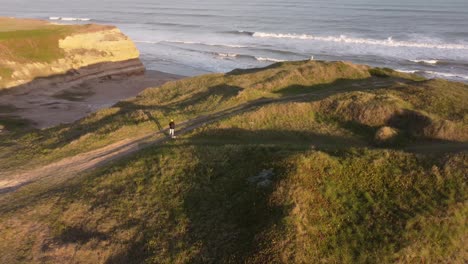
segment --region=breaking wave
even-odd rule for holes
[[[135,43],[157,44],[166,43],[178,44],[195,45],[213,46],[220,47],[239,48],[247,48],[248,46],[237,45],[231,44],[215,44],[199,42],[191,41],[180,41],[176,40],[170,41],[169,40],[163,41],[150,41],[140,40],[136,40]]]
[[[435,49],[448,49],[457,50],[468,49],[468,45],[448,43],[436,44],[438,43],[423,43],[407,41],[401,41],[395,40],[391,37],[383,40],[376,39],[360,38],[356,38],[348,37],[344,35],[336,36],[318,36],[303,34],[289,34],[273,33],[255,32],[252,36],[256,38],[270,38],[287,39],[308,40],[312,40],[328,42],[335,42],[353,44],[379,45],[383,46],[394,47],[426,48]]]
[[[235,30],[237,31],[226,31],[221,33],[231,34],[238,35],[252,36],[256,33],[254,32],[239,30]]]
[[[284,62],[285,60],[278,59],[272,58],[260,57],[256,57],[254,58],[258,61],[274,62]]]
[[[440,61],[436,60],[409,60],[409,61],[417,63],[429,64],[434,65],[438,63]]]
[[[396,71],[404,73],[410,73],[412,74],[420,72],[421,71],[415,70],[408,70],[400,69],[396,69]]]
[[[468,80],[468,75],[457,74],[451,73],[440,72],[430,71],[424,71],[424,73],[426,73],[430,75],[443,77],[451,79],[459,79]]]
[[[169,43],[182,44],[197,45],[214,46],[224,47],[237,48],[246,48],[247,46],[238,45],[230,44],[216,44],[199,42],[189,41],[180,41],[176,40],[174,41],[165,41],[163,42]]]
[[[278,59],[265,57],[260,57],[249,55],[234,54],[228,53],[216,53],[217,56],[223,59],[242,58],[251,59],[262,62],[284,62],[285,60]]]
[[[53,20],[68,21],[90,21],[93,19],[89,18],[82,18],[66,17],[49,17],[49,20]]]
[[[225,53],[216,53],[217,56],[223,58],[235,58],[240,56],[239,54]]]

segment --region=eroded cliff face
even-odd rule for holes
[[[2,20],[0,19],[0,35],[0,74],[0,89],[16,87],[30,82],[37,78],[61,75],[68,78],[71,73],[74,79],[89,79],[109,75],[138,74],[144,72],[144,67],[139,59],[139,53],[134,43],[117,28],[108,26],[90,25],[68,26],[51,24],[43,22],[33,29],[21,30],[16,27],[12,30],[6,29],[2,30]],[[41,50],[54,59],[41,59]],[[29,51],[38,53],[29,60],[28,55]],[[55,49],[49,49],[56,44]]]

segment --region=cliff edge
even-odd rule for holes
[[[126,75],[143,73],[145,69],[139,58],[139,52],[133,42],[116,27],[90,24],[84,25],[70,25],[54,24],[39,20],[8,18],[0,18],[0,89],[12,88],[26,84],[38,78],[55,76],[59,75],[69,80],[84,80],[112,75]],[[66,80],[54,78],[54,82]]]

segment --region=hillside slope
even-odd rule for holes
[[[279,63],[263,69],[237,70],[227,74],[213,74],[181,80],[146,90],[138,96],[91,115],[75,123],[41,131],[15,130],[1,139],[0,179],[5,180],[19,171],[82,155],[94,161],[87,153],[115,144],[115,152],[124,147],[120,142],[148,136],[142,146],[134,145],[138,150],[120,161],[94,166],[95,170],[77,172],[73,175],[62,175],[59,169],[45,178],[20,186],[13,192],[0,195],[0,241],[1,262],[12,263],[74,262],[81,263],[370,263],[463,263],[467,261],[467,208],[466,169],[468,165],[466,132],[468,88],[466,84],[437,80],[426,80],[416,76],[344,62],[303,61]],[[176,119],[181,133],[177,140],[162,144],[163,133],[156,133],[156,122],[164,125],[172,118]]]
[[[67,74],[74,76],[70,79],[89,78],[94,74],[102,75],[105,71],[107,75],[120,74],[142,73],[145,69],[139,60],[139,53],[133,42],[116,28],[111,26],[91,25],[59,25],[37,20],[6,18],[0,18],[0,89],[16,87],[30,82],[40,77],[46,77]],[[82,73],[78,70],[101,63],[100,67],[96,67]],[[119,64],[119,62],[126,62],[126,64]]]

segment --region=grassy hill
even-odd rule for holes
[[[30,82],[38,78],[65,74],[71,70],[75,70],[98,63],[123,61],[133,59],[138,59],[139,53],[133,43],[115,27],[110,26],[90,24],[84,25],[67,25],[50,23],[46,21],[29,19],[21,19],[0,17],[0,90],[16,87]]]
[[[6,172],[39,166],[126,139],[154,133],[156,126],[145,112],[149,112],[164,126],[172,117],[184,128],[183,120],[206,120],[174,141],[147,148],[123,160],[77,176],[66,182],[38,181],[0,198],[0,241],[1,261],[10,263],[61,262],[96,263],[375,263],[463,263],[468,260],[466,244],[467,235],[466,152],[468,85],[441,80],[426,80],[417,76],[342,62],[303,61],[279,63],[263,69],[236,70],[227,74],[212,74],[182,80],[146,90],[138,96],[91,115],[73,124],[40,131],[18,124],[4,124],[9,132],[1,138],[0,169]]]
[[[63,58],[64,54],[63,50],[59,48],[59,40],[69,35],[83,31],[83,27],[76,26],[56,25],[50,24],[44,21],[27,19],[0,18],[0,82],[0,86],[13,78],[12,75],[14,71],[13,66],[8,66],[13,63],[46,63]]]

